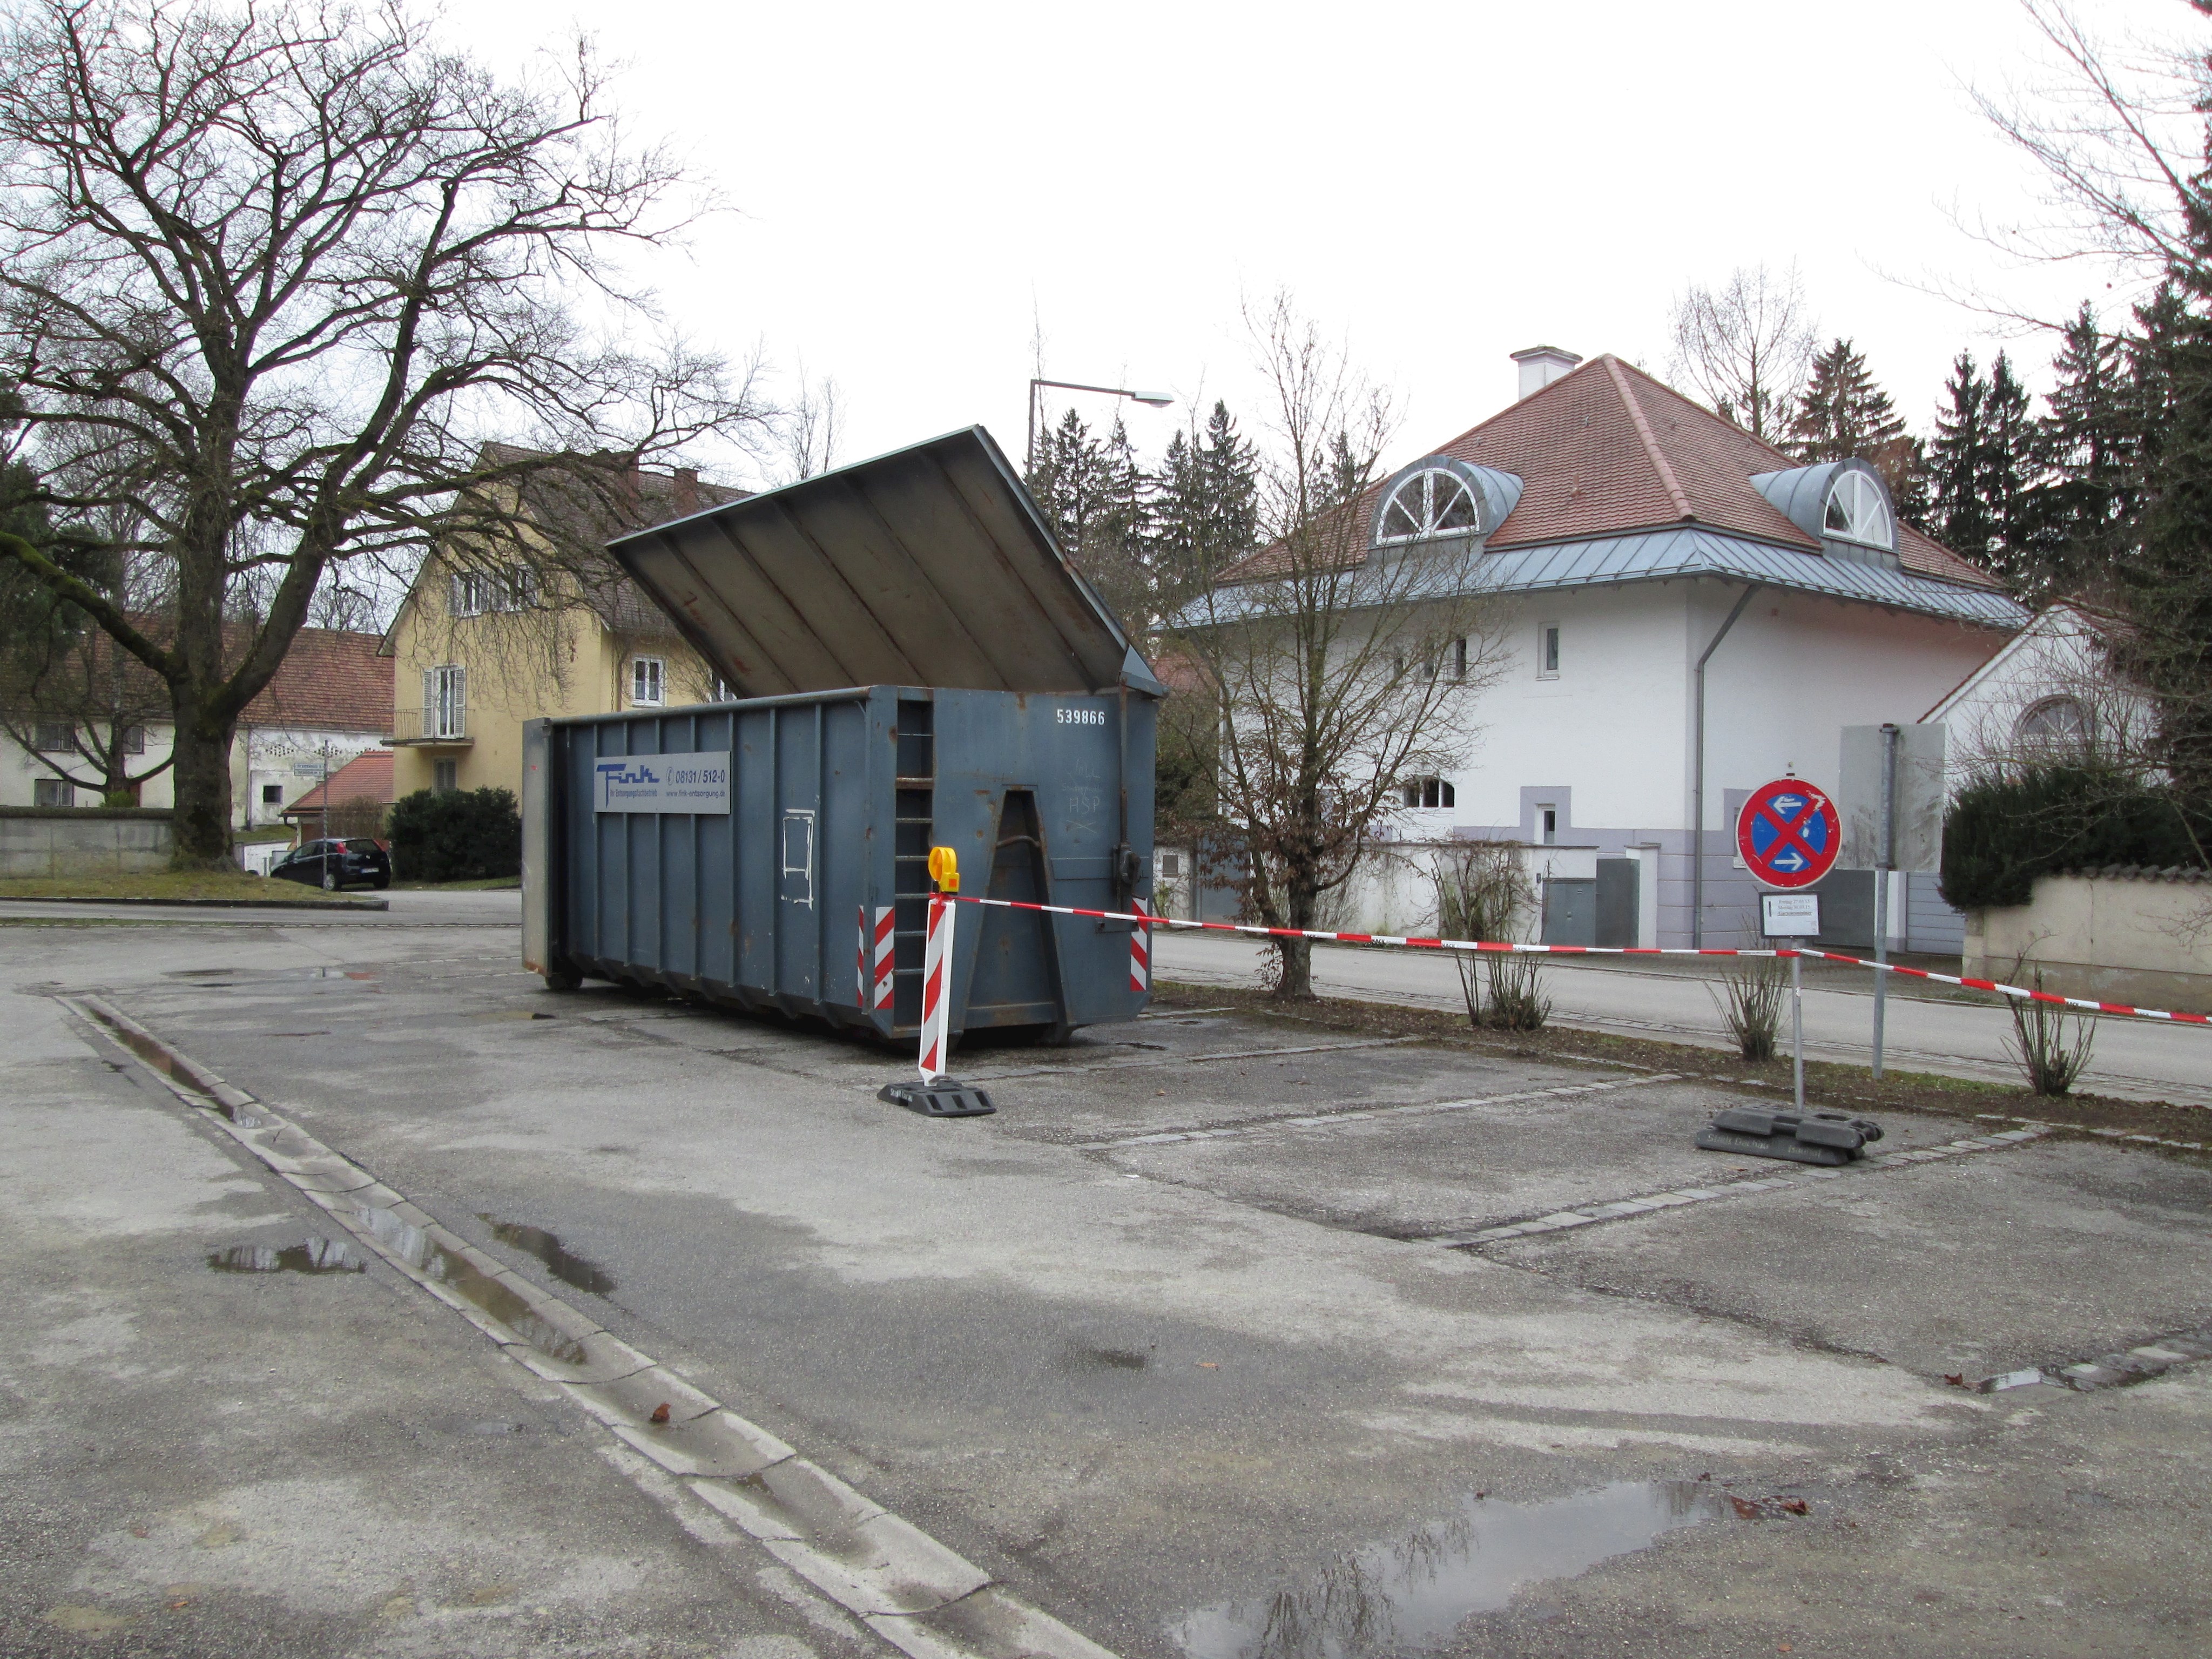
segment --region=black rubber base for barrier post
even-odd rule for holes
[[[943,1074],[928,1080],[894,1083],[881,1088],[878,1098],[928,1117],[963,1117],[994,1114],[996,1109],[986,1091]]]
[[[1702,1149],[1778,1158],[1832,1168],[1863,1157],[1865,1146],[1883,1137],[1881,1127],[1871,1121],[1837,1113],[1802,1114],[1750,1109],[1733,1109],[1717,1113],[1711,1124],[1696,1135],[1694,1145]]]

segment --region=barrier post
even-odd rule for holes
[[[923,1001],[918,1063],[921,1081],[927,1085],[941,1075],[949,1040],[950,966],[956,907],[941,894],[933,892],[927,900],[927,926],[925,951]]]
[[[1805,1106],[1802,1008],[1802,951],[1793,951],[1791,954],[1791,1003],[1793,1040],[1793,1094],[1795,1109],[1802,1115]]]
[[[1880,828],[1875,872],[1874,959],[1877,968],[1874,976],[1871,1057],[1871,1080],[1880,1082],[1882,1077],[1885,1030],[1888,921],[1890,874],[1895,854],[1894,813],[1897,755],[1900,728],[1893,723],[1881,726],[1882,750]]]
[[[955,922],[959,883],[955,852],[949,847],[933,847],[927,865],[934,889],[928,896],[918,1057],[919,1083],[893,1083],[878,1091],[878,1098],[930,1117],[960,1117],[987,1115],[994,1110],[987,1091],[945,1075],[944,1066],[949,1054],[951,1006],[953,995]]]

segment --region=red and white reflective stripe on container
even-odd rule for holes
[[[945,894],[932,894],[928,900],[927,927],[924,958],[922,1011],[918,1066],[925,1084],[942,1074],[949,1042],[950,972],[955,907]]]
[[[1139,995],[1148,994],[1151,988],[1151,956],[1148,927],[1152,914],[1146,900],[1132,897],[1133,911],[1146,924],[1134,928],[1130,936],[1130,989]]]
[[[878,1011],[891,1006],[895,981],[895,911],[893,907],[878,907],[872,929],[864,907],[861,912],[861,946],[860,993],[862,1007]]]
[[[1223,931],[1263,938],[1288,938],[1447,951],[1573,955],[1667,956],[1826,960],[2005,996],[2114,1016],[2156,1020],[2199,1026],[2212,1026],[2212,1015],[2153,1009],[2071,997],[1982,979],[1951,975],[1891,963],[1881,963],[1820,950],[1672,947],[1605,947],[1462,940],[1270,927],[1258,925],[1195,921],[960,895],[961,902],[1138,923],[1141,929],[1156,927]]]

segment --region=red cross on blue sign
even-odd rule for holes
[[[1765,885],[1787,889],[1802,888],[1816,883],[1833,867],[1841,847],[1840,821],[1833,804],[1823,793],[1798,779],[1782,779],[1765,783],[1752,793],[1739,813],[1736,827],[1737,849],[1755,878]]]

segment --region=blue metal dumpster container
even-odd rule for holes
[[[528,723],[523,775],[525,963],[559,987],[586,976],[679,988],[729,1006],[805,1016],[890,1037],[919,1030],[929,848],[957,849],[965,895],[1127,912],[1151,897],[1157,699],[1164,691],[1103,604],[1054,547],[1035,507],[987,434],[976,428],[625,538],[609,550],[744,701]],[[1140,1011],[1150,975],[1131,923],[961,905],[956,926],[951,1028],[1056,1034]],[[831,676],[850,669],[924,677],[921,684],[837,684]]]
[[[536,875],[526,958],[556,983],[586,976],[678,988],[728,1006],[808,1016],[892,1037],[918,1030],[929,847],[957,850],[965,894],[1093,908],[1115,908],[1132,872],[1116,868],[1121,782],[1130,781],[1131,854],[1150,870],[1154,707],[1151,698],[878,687],[594,718],[532,722],[526,728],[526,838]],[[1133,964],[1131,924],[966,905],[958,911],[952,969],[953,1031],[1008,1028],[1058,1036],[1085,1024],[1130,1018],[1145,1006],[1149,976]],[[726,760],[726,805],[708,799],[673,811],[652,789],[673,770],[662,756],[704,775]],[[875,990],[875,932],[887,910],[893,926],[894,969],[887,996]],[[623,800],[624,783],[638,785],[642,801]]]

